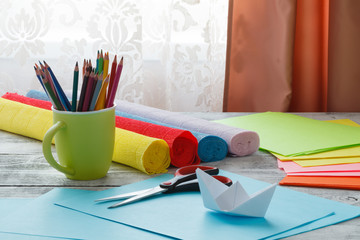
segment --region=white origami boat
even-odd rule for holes
[[[274,184],[249,196],[247,193],[238,181],[229,187],[201,170],[197,168],[196,172],[203,201],[205,207],[216,211],[232,215],[252,217],[264,217],[266,213],[274,192],[276,188],[277,184]]]

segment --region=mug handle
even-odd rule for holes
[[[51,148],[52,140],[56,133],[62,128],[66,126],[65,122],[59,121],[58,121],[47,131],[44,137],[42,147],[44,156],[48,163],[57,170],[65,174],[71,175],[75,175],[75,170],[71,168],[62,166],[59,164],[57,162],[54,158],[52,154]]]

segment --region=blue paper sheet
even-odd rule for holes
[[[7,215],[11,213],[23,205],[27,204],[34,199],[28,198],[0,198],[0,213],[1,219],[5,218],[6,216]]]
[[[6,199],[0,199],[0,214],[1,218],[0,219],[7,219],[7,215],[8,215],[20,208],[24,205],[28,204],[33,199],[29,198],[8,198]],[[14,233],[0,232],[0,239],[13,240],[53,240],[58,239],[60,238],[55,238],[39,236],[27,235],[20,234]]]
[[[53,204],[54,201],[59,201],[76,196],[81,197],[92,191],[69,189],[62,189],[58,188],[53,190],[30,202],[22,206],[18,206],[16,211],[13,212],[6,217],[0,219],[0,231],[7,232],[19,233],[37,235],[41,236],[34,236],[15,234],[7,234],[5,238],[0,238],[1,239],[37,239],[41,240],[46,239],[57,239],[61,238],[70,239],[92,239],[96,240],[103,239],[170,239],[163,236],[120,224],[104,220],[64,208]]]
[[[330,204],[323,204],[323,201],[330,201],[280,187],[275,191],[274,196],[265,218],[236,217],[214,212],[206,209],[203,205],[200,193],[196,192],[164,194],[145,200],[113,209],[106,208],[114,203],[94,203],[95,199],[150,187],[170,178],[172,176],[167,174],[141,182],[99,192],[94,192],[76,196],[70,199],[63,201],[57,201],[56,203],[63,206],[106,219],[127,224],[182,239],[228,239],[238,235],[241,239],[258,239],[270,237],[297,227],[328,216],[333,214],[333,210]],[[227,172],[221,170],[221,174],[241,183],[249,194],[253,193],[269,185],[269,184]],[[360,215],[360,208],[356,208],[357,212],[354,212],[354,208],[350,208],[354,217]],[[347,211],[346,206],[343,211]]]

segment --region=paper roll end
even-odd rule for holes
[[[259,136],[256,132],[252,131],[249,131],[245,130],[247,131],[242,131],[235,135],[233,137],[229,146],[229,152],[237,156],[244,156],[252,154],[256,152],[259,148],[260,144],[260,140]]]

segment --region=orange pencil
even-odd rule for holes
[[[82,71],[82,76],[85,76],[86,66],[87,66],[87,62],[84,58],[84,61]]]

